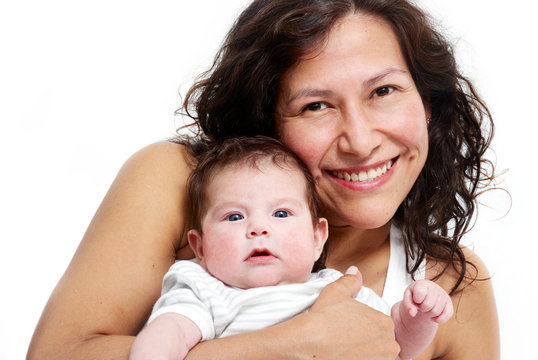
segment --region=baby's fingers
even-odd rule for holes
[[[418,308],[422,312],[428,312],[432,311],[439,301],[440,297],[440,288],[438,289],[436,284],[426,280],[422,280],[415,283],[411,290],[413,295],[413,301]]]
[[[446,322],[453,316],[454,308],[453,310],[453,305],[451,300],[448,296],[446,300],[442,305],[442,309],[439,315],[434,317],[433,318],[432,320],[439,324],[441,324]]]
[[[407,312],[411,317],[415,317],[418,311],[417,307],[414,302],[413,300],[413,296],[412,291],[408,287],[404,293],[403,301],[402,303],[404,307]]]
[[[415,304],[420,305],[426,300],[429,290],[428,282],[423,280],[419,280],[412,284],[409,288],[411,291],[412,295],[412,299]]]
[[[420,311],[425,313],[428,312],[435,312],[436,306],[438,306],[441,302],[440,307],[442,308],[436,311],[440,311],[444,306],[444,302],[440,301],[439,294],[435,292],[429,292],[424,299],[421,304],[417,304]]]

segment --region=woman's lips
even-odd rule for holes
[[[335,182],[351,190],[360,192],[373,190],[385,184],[392,176],[399,157],[397,157],[372,166],[358,169],[346,169],[327,171],[327,172]]]
[[[331,173],[333,176],[338,178],[342,180],[353,182],[371,182],[385,175],[392,167],[398,158],[396,157],[385,162],[371,167],[367,167],[359,170],[332,170]]]

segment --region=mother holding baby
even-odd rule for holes
[[[493,169],[483,156],[490,143],[493,127],[488,109],[476,93],[471,83],[459,73],[451,47],[422,11],[408,0],[254,0],[233,25],[212,67],[188,92],[182,111],[193,118],[201,138],[219,140],[236,136],[268,135],[279,139],[303,160],[315,178],[322,203],[322,215],[329,220],[330,234],[326,251],[326,266],[343,272],[353,264],[361,270],[363,282],[392,305],[413,279],[430,278],[451,294],[456,315],[440,327],[432,343],[417,359],[499,359],[499,329],[491,282],[484,264],[471,250],[458,245],[474,214],[476,197],[493,177]],[[135,336],[144,324],[161,290],[162,277],[175,260],[194,257],[186,242],[191,209],[185,189],[199,138],[150,145],[132,156],[121,170],[92,221],[72,261],[49,300],[34,334],[27,359],[126,359]],[[310,311],[268,329],[200,343],[189,354],[187,359],[394,359],[398,353],[390,318],[352,299],[361,286],[360,277],[347,275],[326,287]]]

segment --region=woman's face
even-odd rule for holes
[[[430,115],[416,88],[393,31],[387,23],[375,17],[356,14],[343,19],[330,32],[327,43],[318,53],[308,56],[282,75],[277,103],[276,118],[277,130],[282,141],[302,158],[316,179],[324,209],[324,214],[332,225],[342,226],[347,225],[365,229],[380,227],[389,221],[410,190],[425,163],[428,147],[426,118]]]

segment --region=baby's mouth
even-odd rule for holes
[[[370,182],[375,180],[381,177],[387,173],[392,167],[398,159],[397,157],[387,161],[381,165],[365,169],[357,170],[333,170],[330,172],[333,176],[346,181],[355,182]]]
[[[262,249],[256,249],[252,250],[250,254],[247,256],[246,260],[258,258],[260,259],[262,258],[273,257],[277,257],[274,255],[268,250],[264,248],[260,248]]]

